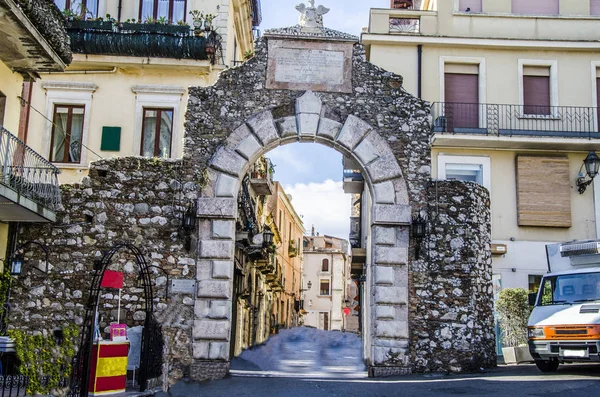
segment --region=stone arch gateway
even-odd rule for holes
[[[369,268],[366,281],[370,304],[364,338],[364,355],[373,377],[450,367],[453,359],[437,361],[429,346],[438,346],[436,340],[465,334],[463,348],[476,349],[471,340],[493,339],[487,311],[477,323],[478,331],[467,333],[467,325],[440,331],[447,323],[429,328],[430,312],[444,313],[445,309],[426,307],[417,296],[427,285],[426,276],[415,280],[414,275],[431,267],[424,259],[414,259],[414,242],[410,239],[409,228],[415,212],[426,210],[430,199],[430,125],[429,104],[406,93],[402,87],[402,78],[368,63],[363,48],[355,37],[325,28],[308,29],[298,26],[270,31],[256,41],[255,56],[240,66],[224,71],[215,85],[210,87],[191,87],[186,120],[186,135],[184,147],[184,166],[190,182],[208,180],[198,200],[197,265],[197,292],[193,332],[191,377],[195,379],[214,379],[226,376],[229,366],[233,264],[238,193],[243,176],[249,167],[259,156],[280,145],[293,142],[315,142],[329,146],[355,159],[362,168],[372,198],[368,242]],[[487,297],[491,276],[485,255],[474,262],[481,265],[482,280],[468,280],[464,292],[465,297]],[[484,351],[467,359],[481,364],[492,354],[488,345]],[[483,251],[489,240],[477,241],[474,252]],[[473,196],[478,210],[482,209],[479,191]],[[477,305],[479,301],[473,300],[467,306]]]

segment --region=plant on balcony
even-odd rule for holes
[[[205,21],[204,22],[204,27],[205,31],[212,31],[213,29],[212,21],[218,16],[214,14],[206,14],[204,17]]]
[[[254,52],[251,50],[246,51],[243,55],[245,61],[246,60],[250,59],[254,56]]]
[[[194,34],[197,36],[204,36],[204,31],[203,33],[202,28],[204,21],[204,13],[198,10],[192,10],[188,13],[191,15],[193,23],[194,29]]]

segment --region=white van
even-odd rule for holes
[[[583,362],[600,362],[600,240],[594,240],[552,244],[546,246],[548,262],[550,272],[543,277],[538,293],[530,295],[530,304],[535,304],[528,323],[529,350],[538,368],[544,372],[556,371],[560,363]]]

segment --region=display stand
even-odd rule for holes
[[[90,371],[89,395],[93,396],[106,395],[117,393],[125,391],[128,360],[128,352],[129,342],[125,341],[108,341],[102,340],[94,343],[92,351],[92,359]]]

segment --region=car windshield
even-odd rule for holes
[[[587,302],[600,301],[600,273],[580,273],[573,274],[544,277],[540,290],[538,301],[538,305],[560,305]]]

